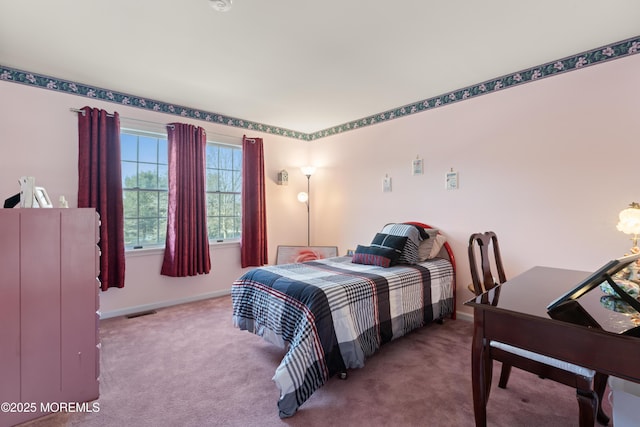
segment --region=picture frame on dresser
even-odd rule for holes
[[[43,187],[35,187],[34,192],[34,198],[38,207],[43,208],[52,208],[53,205],[45,188]]]

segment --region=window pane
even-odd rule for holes
[[[219,175],[219,191],[224,192],[229,192],[233,191],[233,172],[230,170],[220,170]]]
[[[164,245],[166,234],[166,223],[168,199],[168,165],[167,138],[150,135],[143,132],[129,131],[121,133],[121,142],[123,197],[125,221],[125,243],[126,247],[141,246],[151,247]]]
[[[242,204],[242,199],[240,194],[235,194],[234,197],[234,205],[235,209],[234,216],[240,219],[242,210],[241,208]],[[238,226],[238,230],[240,229]]]
[[[123,188],[137,188],[137,162],[122,161],[121,167],[122,183]]]
[[[121,153],[121,160],[133,161],[137,161],[137,136],[128,134],[121,133],[120,137]]]
[[[139,221],[139,236],[141,244],[149,243],[153,244],[158,242],[158,228],[159,226],[157,218],[141,218]]]
[[[158,168],[157,164],[139,163],[138,168],[138,187],[146,189],[154,189],[158,188]]]
[[[142,218],[152,218],[150,217],[159,218],[158,199],[158,192],[154,191],[139,191],[139,216]]]
[[[207,169],[206,184],[206,191],[211,192],[215,192],[219,191],[219,188],[218,183],[219,179],[217,170]]]
[[[233,238],[236,234],[234,224],[234,219],[232,218],[224,218],[223,221],[223,229],[224,239],[228,239]]]
[[[168,192],[164,191],[158,193],[159,201],[159,217],[164,218],[166,218],[167,214],[168,206]]]
[[[223,239],[222,235],[220,233],[220,221],[219,217],[210,217],[207,219],[207,223],[208,233],[209,239],[214,240],[219,239]]]
[[[233,169],[239,171],[242,169],[242,153],[240,149],[234,149],[233,152]]]
[[[161,189],[167,189],[168,191],[168,166],[164,165],[158,165],[158,188]]]
[[[123,190],[123,214],[125,218],[138,218],[138,192],[134,190]],[[137,233],[137,225],[135,228]]]
[[[158,163],[158,142],[157,138],[153,138],[141,136],[140,135],[138,145],[139,143],[139,155],[138,160],[141,162],[145,162]]]
[[[234,171],[232,172],[233,180],[233,187],[231,191],[238,193],[241,193],[242,185],[241,175],[241,171],[237,170],[239,171]]]
[[[166,242],[167,220],[162,218],[160,219],[159,220],[159,228],[158,241],[161,242]]]
[[[138,219],[124,219],[124,234],[125,246],[133,246],[138,245]]]
[[[167,139],[158,139],[158,163],[161,164],[168,164],[168,143]]]
[[[222,199],[220,207],[220,216],[234,216],[235,205],[234,203],[235,199],[235,195],[231,194],[222,194]]]
[[[207,144],[206,153],[207,158],[206,159],[206,164],[208,168],[217,169],[218,167],[218,147],[214,145],[210,144]]]
[[[221,146],[219,149],[219,169],[233,170],[233,148]]]
[[[206,178],[207,186],[207,203],[208,231],[210,239],[236,239],[240,237],[241,203],[241,194],[242,184],[241,180],[242,156],[242,150],[238,147],[212,143],[209,142],[207,148],[207,174]]]
[[[216,193],[207,193],[207,216],[211,217],[220,215],[220,194]]]

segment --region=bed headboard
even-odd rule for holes
[[[448,242],[445,242],[443,246],[452,265],[453,271],[453,278],[452,282],[453,290],[453,310],[452,319],[456,319],[456,267],[455,258]],[[435,227],[433,227],[427,224],[419,222],[413,221],[408,221],[404,223],[413,225],[427,229],[431,229]]]

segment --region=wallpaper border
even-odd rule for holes
[[[640,36],[628,39],[534,67],[509,74],[413,103],[312,133],[307,133],[232,117],[217,113],[191,109],[187,107],[109,90],[7,67],[0,64],[0,80],[32,86],[144,109],[240,128],[307,141],[311,141],[433,109],[519,85],[576,70],[589,66],[639,53],[640,49]]]

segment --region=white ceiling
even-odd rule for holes
[[[0,0],[0,65],[164,102],[307,133],[315,132],[578,53],[640,35],[640,0],[541,0],[525,3],[509,0],[333,0],[315,1],[293,0],[234,0],[230,12],[216,12],[206,0]]]

